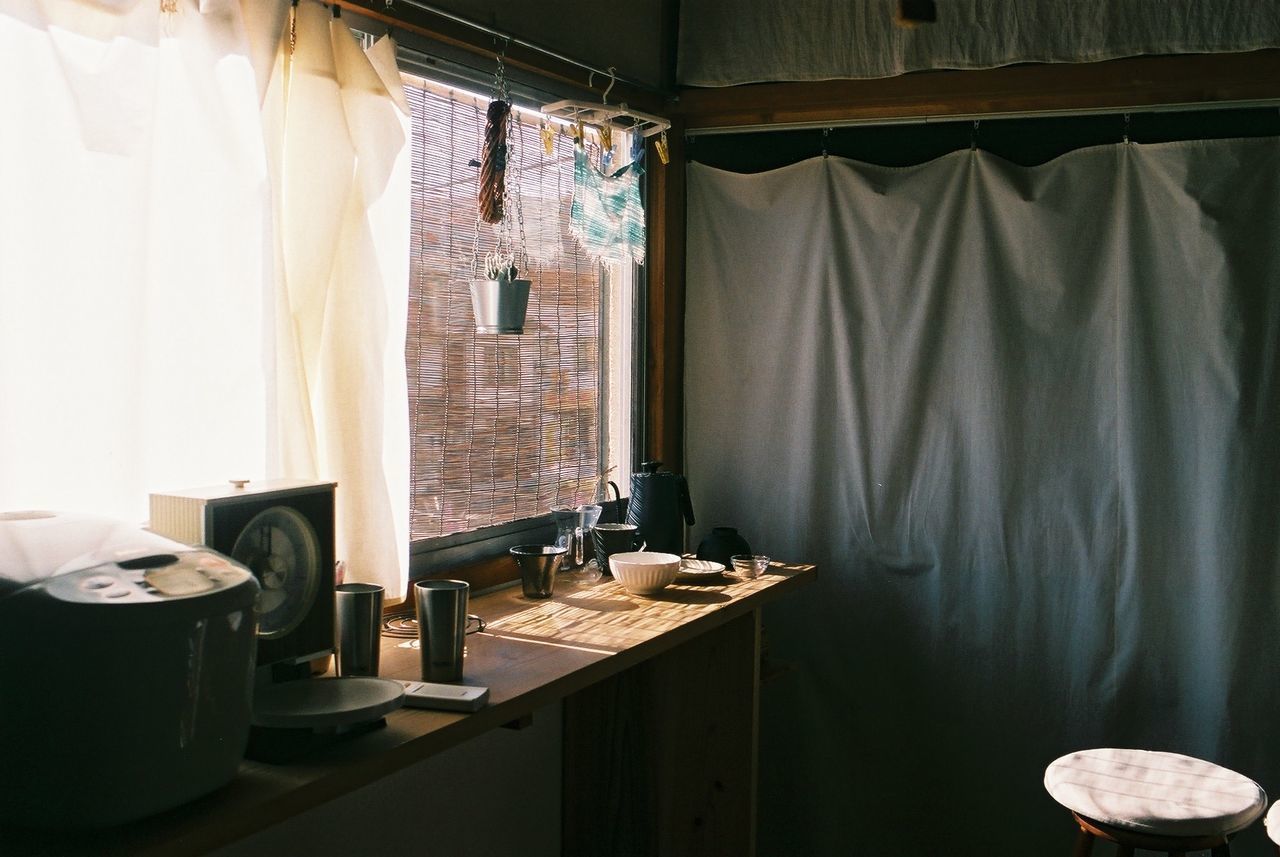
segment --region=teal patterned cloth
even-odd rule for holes
[[[611,175],[605,175],[593,166],[582,147],[575,147],[575,183],[570,215],[570,230],[584,250],[591,256],[602,261],[643,264],[645,255],[645,218],[639,190],[640,169],[634,164],[623,167]]]

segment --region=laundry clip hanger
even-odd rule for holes
[[[672,126],[670,121],[662,117],[630,108],[627,104],[612,105],[608,104],[608,96],[616,82],[616,67],[609,67],[610,82],[605,89],[600,103],[574,99],[567,99],[543,105],[540,109],[543,114],[563,119],[571,123],[586,123],[601,128],[608,126],[610,130],[626,130],[647,137],[662,133]],[[589,75],[588,88],[593,85],[595,71]]]

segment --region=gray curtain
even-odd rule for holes
[[[936,3],[937,22],[907,29],[895,23],[899,0],[788,0],[681,0],[677,77],[682,85],[723,86],[755,82],[887,77],[918,70],[988,68],[1022,62],[1087,62],[1148,54],[1240,52],[1280,46],[1280,5],[1272,0],[946,0]]]
[[[765,638],[771,658],[795,667],[762,689],[761,854],[976,855],[1069,853],[1073,826],[1042,789],[1043,767],[1063,752],[1099,745],[1173,750],[1228,765],[1280,795],[1280,694],[1276,663],[1280,594],[1280,142],[1258,139],[1094,147],[1027,169],[980,151],[961,151],[920,166],[895,170],[824,157],[755,176],[690,166],[686,366],[687,466],[699,522],[693,542],[717,525],[736,525],[759,552],[820,564],[819,582],[765,611]],[[1237,854],[1265,854],[1260,825],[1240,838]]]

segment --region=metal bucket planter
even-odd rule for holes
[[[478,279],[471,281],[470,287],[472,304],[478,333],[511,334],[522,334],[523,330],[531,284],[529,279],[510,279],[505,275],[501,275],[496,279]]]

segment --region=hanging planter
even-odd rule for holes
[[[519,173],[513,156],[515,135],[507,133],[514,122],[503,66],[503,56],[499,54],[492,101],[487,108],[478,186],[476,232],[472,258],[472,277],[469,286],[477,333],[486,334],[523,334],[532,280],[519,278],[516,266],[517,257],[527,267],[519,186]],[[492,226],[497,237],[497,249],[484,257],[483,276],[479,276],[479,247],[482,223]]]
[[[496,272],[496,276],[472,280],[470,284],[471,300],[478,333],[505,334],[522,334],[531,286],[531,280],[518,278],[515,267]]]

